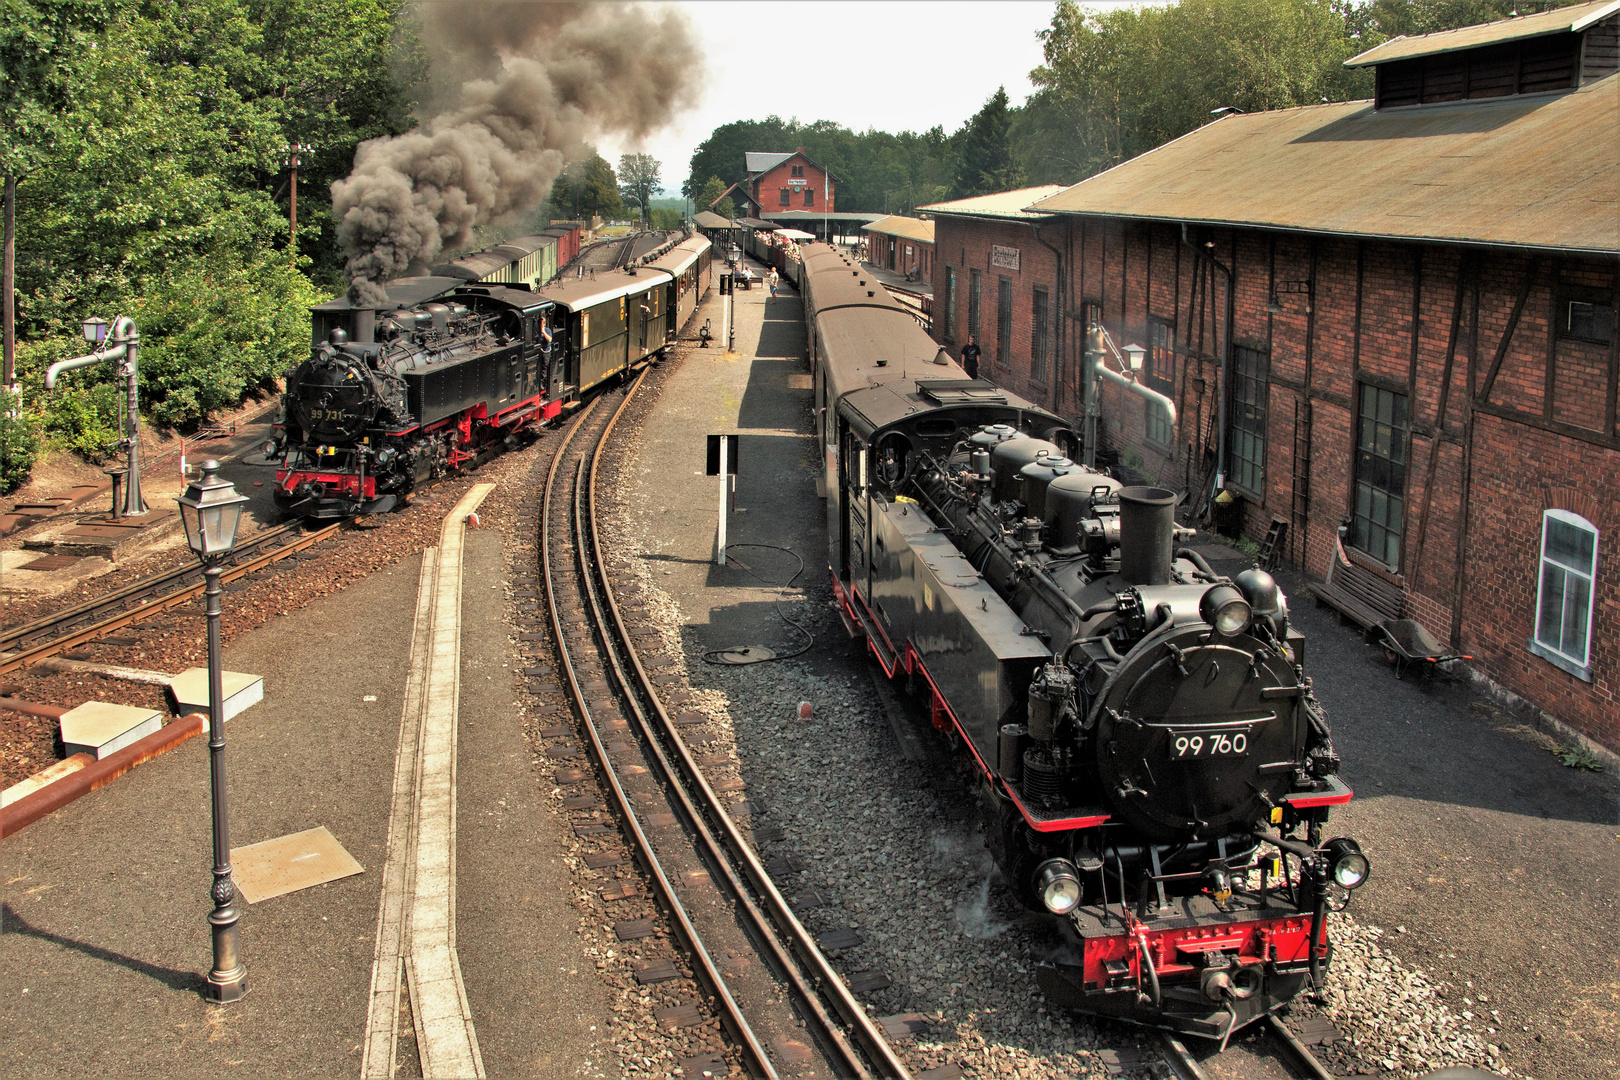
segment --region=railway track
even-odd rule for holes
[[[195,599],[205,587],[201,566],[190,562],[183,566],[141,580],[58,613],[14,627],[0,629],[0,675],[18,671]],[[317,544],[341,527],[341,521],[305,532],[303,522],[292,522],[266,529],[245,538],[227,562],[221,582],[228,584]]]
[[[1167,1060],[1174,1073],[1183,1080],[1224,1080],[1229,1077],[1241,1080],[1273,1076],[1285,1077],[1289,1080],[1335,1080],[1335,1076],[1273,1014],[1254,1026],[1255,1034],[1233,1043],[1227,1051],[1200,1058],[1177,1036],[1165,1032],[1163,1040]]]
[[[907,1068],[825,958],[769,875],[739,825],[753,810],[745,803],[727,803],[711,782],[681,732],[681,720],[673,719],[626,625],[626,612],[606,570],[598,537],[596,485],[599,454],[640,384],[638,380],[610,415],[602,397],[582,412],[550,463],[540,511],[540,569],[562,676],[624,832],[689,956],[696,979],[706,991],[753,1075],[908,1077]]]

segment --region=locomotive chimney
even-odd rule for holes
[[[355,310],[353,341],[357,343],[372,343],[375,339],[375,328],[376,314],[375,310],[369,307],[362,307]]]
[[[1120,575],[1132,584],[1151,586],[1169,584],[1173,557],[1175,493],[1162,488],[1140,486],[1121,489],[1118,496],[1120,504]]]

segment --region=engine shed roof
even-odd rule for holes
[[[394,279],[382,284],[387,296],[387,303],[380,305],[353,305],[346,293],[324,303],[312,307],[311,311],[336,312],[363,309],[382,310],[415,307],[466,283],[461,277],[433,276],[419,276]]]

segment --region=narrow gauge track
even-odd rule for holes
[[[699,981],[707,988],[754,1076],[780,1076],[776,1057],[787,1057],[807,1031],[822,1060],[790,1070],[801,1075],[909,1078],[908,1070],[833,969],[782,896],[698,764],[656,690],[625,625],[598,539],[596,483],[600,452],[641,383],[638,379],[609,418],[601,397],[580,416],[556,452],[546,479],[540,519],[541,572],[561,669],[624,828],[691,957]],[[715,959],[718,950],[759,959],[725,976]],[[573,448],[575,439],[588,433],[590,445]]]
[[[1335,1080],[1335,1074],[1324,1066],[1274,1014],[1256,1026],[1264,1032],[1262,1040],[1246,1042],[1242,1049],[1247,1056],[1268,1055],[1297,1080]],[[1211,1069],[1211,1063],[1219,1060],[1221,1054],[1201,1060],[1175,1034],[1165,1033],[1163,1039],[1170,1067],[1181,1080],[1213,1080],[1226,1071]]]
[[[0,631],[0,675],[11,673],[187,602],[201,594],[206,584],[201,566],[190,562],[183,566],[135,582],[51,616]],[[228,584],[316,544],[340,528],[342,521],[304,532],[302,522],[295,521],[263,530],[246,538],[227,561],[221,583]]]

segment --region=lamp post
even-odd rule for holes
[[[215,908],[208,918],[212,928],[213,968],[207,977],[205,996],[213,1002],[228,1003],[240,999],[247,991],[246,973],[237,949],[237,924],[240,913],[236,907],[230,855],[224,757],[223,692],[219,629],[222,562],[233,549],[242,506],[250,499],[237,493],[231,483],[217,477],[219,462],[210,459],[202,464],[202,476],[177,497],[189,547],[203,563],[206,584],[209,691],[209,741],[212,804],[213,874],[212,898]]]

